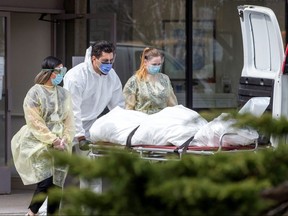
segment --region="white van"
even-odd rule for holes
[[[270,9],[265,7],[250,5],[243,5],[238,7],[238,11],[240,19],[243,41],[244,63],[240,80],[239,91],[239,100],[243,105],[249,98],[257,96],[266,96],[270,97],[270,109],[274,118],[284,117],[288,118],[288,80],[286,63],[284,62],[284,49],[283,42],[278,22],[274,12]],[[277,146],[277,140],[271,137],[270,141],[273,146]]]

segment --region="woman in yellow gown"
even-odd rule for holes
[[[72,147],[72,141],[75,132],[74,119],[71,100],[69,92],[60,86],[59,86],[67,70],[63,65],[60,59],[50,56],[44,59],[41,72],[35,78],[35,85],[31,87],[27,93],[23,103],[24,114],[26,123],[13,137],[11,141],[11,149],[14,162],[16,169],[25,185],[33,184],[37,184],[27,215],[35,215],[43,203],[45,199],[36,202],[34,199],[38,194],[46,194],[49,189],[57,186],[62,187],[67,173],[67,167],[55,167],[53,163],[53,156],[49,153],[51,149],[56,149],[62,151],[67,151],[71,153]],[[56,202],[51,202],[48,198],[47,214],[53,214],[59,209],[60,199]]]

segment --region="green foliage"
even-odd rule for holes
[[[210,156],[184,155],[181,161],[152,162],[141,159],[137,155],[125,150],[110,151],[106,156],[95,159],[86,158],[75,155],[71,157],[60,154],[55,154],[58,164],[69,164],[71,174],[90,181],[101,178],[109,183],[109,188],[102,193],[95,193],[89,188],[81,189],[77,187],[65,188],[63,196],[63,208],[61,214],[66,215],[258,215],[265,209],[274,203],[261,198],[260,193],[264,189],[269,188],[287,180],[288,174],[288,147],[280,145],[278,149],[266,149],[255,152],[231,153],[220,153]]]
[[[237,121],[237,126],[244,127],[250,126],[250,127],[254,128],[261,133],[268,135],[281,136],[288,133],[288,121],[286,118],[282,117],[278,119],[272,118],[272,114],[266,113],[265,114],[258,118],[254,116],[246,114],[242,115],[238,115],[237,117],[238,123]]]
[[[184,154],[181,160],[171,160],[163,162],[154,162],[142,159],[134,152],[119,148],[103,149],[106,153],[106,157],[91,158],[75,155],[70,156],[59,152],[55,152],[55,162],[60,165],[68,164],[70,168],[70,174],[77,178],[86,180],[91,183],[97,179],[101,179],[110,185],[101,193],[96,193],[90,188],[79,188],[79,186],[72,186],[64,188],[63,195],[63,205],[61,211],[61,215],[123,215],[127,216],[150,215],[162,216],[167,215],[260,215],[266,210],[275,205],[277,202],[261,198],[261,191],[274,187],[288,180],[288,145],[279,144],[278,148],[262,148],[255,152],[219,153],[209,156],[189,154]],[[230,111],[230,117],[236,119],[238,127],[251,127],[267,136],[284,137],[283,134],[288,134],[288,123],[286,118],[274,119],[270,115],[266,114],[259,118],[247,114],[243,115]],[[57,198],[62,195],[62,191],[50,191]],[[211,115],[207,112],[207,117],[211,120],[220,114]]]

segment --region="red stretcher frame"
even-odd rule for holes
[[[107,142],[101,142],[90,145],[89,157],[93,158],[100,157],[105,155],[105,148],[125,148],[133,151],[139,154],[140,158],[150,160],[162,161],[173,160],[181,160],[182,156],[186,154],[207,155],[213,155],[217,153],[233,153],[247,151],[255,151],[265,148],[270,147],[270,145],[262,145],[259,147],[257,139],[252,143],[248,145],[230,145],[232,146],[223,145],[223,141],[225,136],[234,135],[239,135],[236,133],[225,133],[220,137],[218,146],[211,147],[209,146],[193,146],[189,145],[193,137],[186,141],[185,145],[182,145],[178,147],[173,145],[165,145],[161,146],[157,145],[143,145],[145,144],[137,145],[133,145],[128,147],[123,145],[118,144],[114,144]],[[169,157],[173,155],[175,157]]]

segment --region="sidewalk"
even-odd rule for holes
[[[11,182],[11,193],[9,194],[0,194],[0,216],[23,216],[27,213],[28,209],[28,207],[32,198],[36,185],[30,185],[24,186],[20,177],[12,177]],[[46,200],[39,210],[38,214],[41,215],[46,215],[46,210],[47,200]],[[66,182],[69,183],[69,175]]]
[[[12,177],[11,182],[11,193],[9,194],[0,194],[0,216],[24,216],[27,212],[28,211],[28,207],[32,198],[36,185],[30,185],[24,186],[20,178],[18,177]],[[40,209],[38,214],[45,215],[46,215],[46,211],[45,202]],[[68,183],[73,180],[71,179],[69,180],[69,175],[66,182]]]
[[[1,216],[8,215],[6,216],[13,215],[18,216],[23,216],[27,213],[27,209],[32,197],[34,191],[30,189],[31,190],[28,189],[24,190],[13,190],[12,189],[11,194],[4,195],[0,195],[0,214]]]
[[[18,216],[23,216],[27,213],[27,209],[30,202],[32,198],[32,196],[34,192],[34,186],[24,186],[20,178],[12,178],[11,181],[11,193],[9,194],[0,194],[0,216],[4,216],[5,215],[9,216],[11,215]]]

